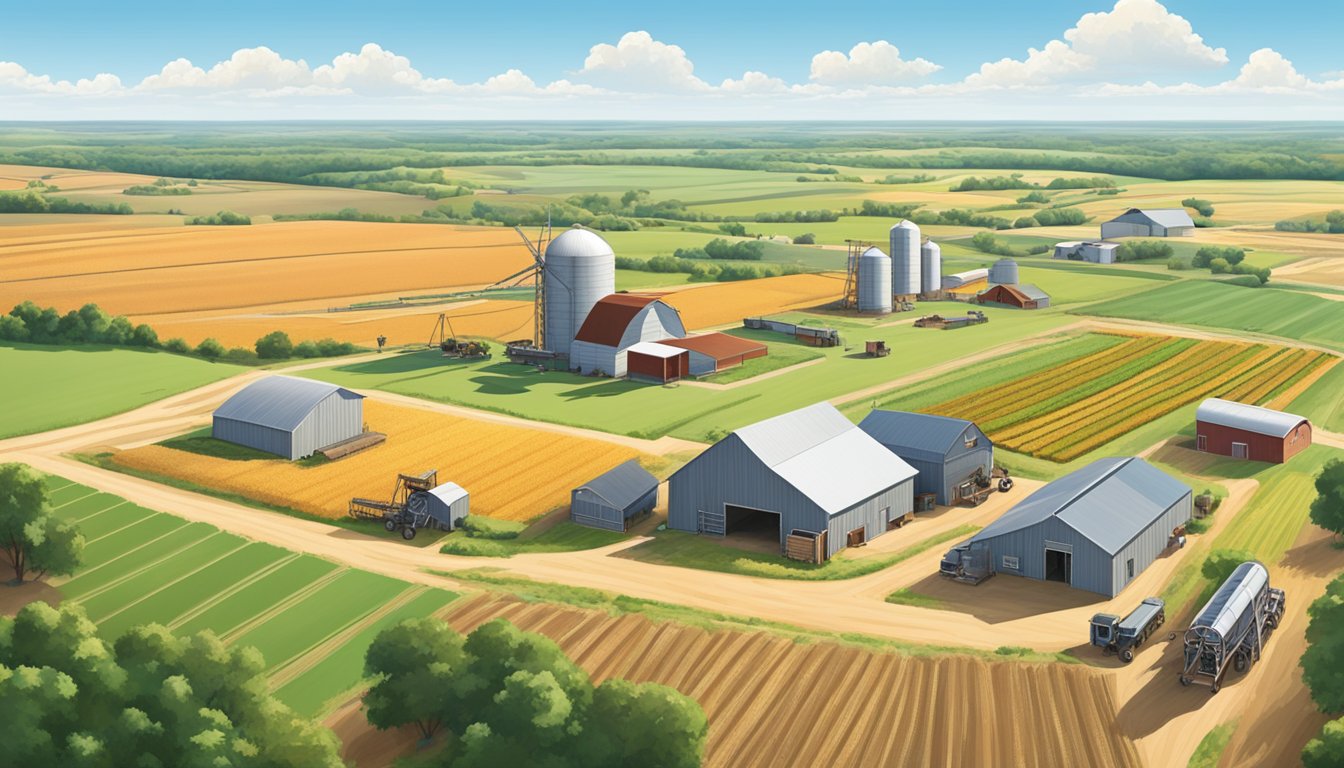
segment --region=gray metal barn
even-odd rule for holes
[[[964,562],[987,563],[990,571],[1066,583],[1073,587],[1114,597],[1167,549],[1173,529],[1191,520],[1192,490],[1139,457],[1100,459],[1041,488],[947,555],[945,562],[957,556]]]
[[[729,536],[736,530],[777,528],[781,552],[787,536],[795,529],[826,536],[825,553],[828,557],[846,546],[862,543],[888,530],[890,524],[913,511],[915,470],[845,418],[831,404],[823,402],[736,430],[685,465],[669,479],[668,526],[679,530]]]
[[[321,449],[363,434],[362,395],[329,383],[280,375],[272,375],[252,383],[233,395],[213,413],[212,437],[295,460],[309,456]]]
[[[993,443],[974,423],[966,420],[921,413],[880,410],[874,410],[859,423],[861,429],[918,471],[915,483],[915,493],[935,493],[937,504],[950,505],[960,501],[959,487],[980,471],[989,479],[993,466]]]
[[[1115,218],[1101,224],[1100,233],[1102,240],[1108,240],[1121,237],[1169,237],[1190,236],[1194,235],[1195,225],[1189,214],[1184,208],[1168,209],[1146,209],[1132,208]]]
[[[590,527],[619,531],[626,531],[630,518],[653,511],[657,502],[659,481],[633,459],[623,463],[572,491],[570,517],[573,522]]]

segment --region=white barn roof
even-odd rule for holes
[[[831,515],[842,512],[917,474],[913,468],[852,423],[828,403],[823,402],[736,430],[734,434],[765,464],[779,476]]]
[[[352,397],[364,397],[339,386],[325,382],[282,375],[271,375],[254,382],[234,394],[214,412],[214,416],[280,430],[294,430],[318,404],[333,393],[342,392]]]
[[[1305,417],[1252,405],[1216,398],[1204,400],[1197,409],[1196,416],[1197,420],[1203,422],[1279,438],[1284,438],[1301,424],[1308,421]]]
[[[1131,208],[1121,215],[1112,220],[1119,222],[1134,222],[1139,219],[1145,219],[1166,228],[1195,227],[1194,223],[1188,212],[1183,208],[1157,209],[1145,209]]]

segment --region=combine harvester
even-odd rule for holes
[[[1254,661],[1258,661],[1270,633],[1278,626],[1285,609],[1285,593],[1281,590],[1270,587],[1267,570],[1260,562],[1248,561],[1239,565],[1198,614],[1184,636],[1184,668],[1179,677],[1182,686],[1188,686],[1200,678],[1207,678],[1212,694],[1219,691],[1228,666],[1233,666],[1238,673],[1245,671]]]
[[[403,539],[412,540],[419,529],[426,528],[451,531],[467,516],[469,509],[469,494],[456,483],[437,484],[437,470],[430,470],[419,475],[398,474],[390,502],[356,497],[350,500],[348,511],[349,517],[381,521],[388,532],[400,531]]]

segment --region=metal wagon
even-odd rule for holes
[[[1260,658],[1265,641],[1279,623],[1284,612],[1286,596],[1282,590],[1270,587],[1267,570],[1260,562],[1248,561],[1238,566],[1198,614],[1184,635],[1184,666],[1179,678],[1182,685],[1188,686],[1195,682],[1207,683],[1214,694],[1220,689],[1229,665],[1241,673]]]

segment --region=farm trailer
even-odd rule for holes
[[[1151,597],[1142,601],[1140,605],[1123,619],[1115,615],[1100,613],[1093,616],[1090,623],[1090,641],[1093,646],[1101,647],[1104,655],[1117,654],[1126,665],[1133,660],[1135,650],[1165,622],[1165,602],[1159,598]]]
[[[832,347],[839,346],[842,340],[837,329],[802,326],[758,317],[759,318],[744,318],[743,324],[746,329],[765,330],[792,336],[798,341],[808,346],[825,347]]]
[[[1200,611],[1184,636],[1184,666],[1179,678],[1182,685],[1187,686],[1202,678],[1207,680],[1212,693],[1218,693],[1229,665],[1241,673],[1252,663],[1259,660],[1266,640],[1279,623],[1284,612],[1286,596],[1282,590],[1270,587],[1267,570],[1260,562],[1248,561],[1239,565]]]

